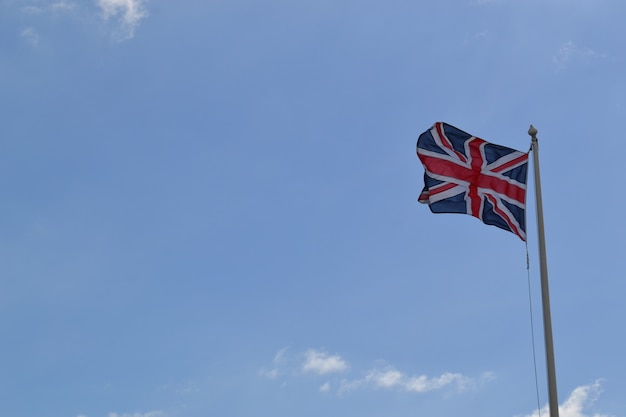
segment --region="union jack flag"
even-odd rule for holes
[[[430,209],[433,213],[458,213],[469,214],[478,218],[486,224],[493,225],[516,234],[524,241],[526,240],[525,225],[525,201],[528,161],[528,154],[512,149],[487,142],[442,122],[436,122],[432,128],[420,135],[417,144],[417,154],[425,169],[424,179],[425,185],[418,201],[429,205]]]

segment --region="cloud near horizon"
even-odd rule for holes
[[[276,353],[273,359],[273,367],[269,371],[262,369],[259,375],[275,381],[281,377],[296,378],[313,377],[323,377],[318,386],[318,392],[324,394],[334,392],[339,396],[358,390],[369,389],[400,392],[411,394],[421,394],[444,389],[460,392],[480,389],[487,383],[497,378],[493,372],[484,372],[481,376],[474,378],[459,373],[445,372],[438,376],[430,377],[426,375],[408,375],[392,366],[376,367],[362,374],[361,378],[340,378],[331,374],[346,373],[350,371],[349,362],[339,355],[312,348],[298,354],[288,354],[288,348],[283,348]],[[560,417],[616,417],[609,414],[586,412],[598,399],[601,392],[601,379],[593,383],[575,388],[570,395],[559,407]],[[548,405],[529,414],[518,415],[514,417],[544,417],[549,415]],[[118,416],[122,417],[137,417],[135,416]],[[283,388],[286,383],[283,378]]]
[[[364,377],[352,379],[344,378],[340,380],[336,378],[332,381],[326,380],[319,386],[319,392],[326,393],[331,392],[331,388],[336,387],[335,391],[340,395],[354,390],[369,388],[391,390],[398,390],[406,392],[421,393],[448,388],[453,388],[459,391],[478,388],[483,383],[495,377],[491,372],[484,373],[482,377],[476,379],[457,373],[447,372],[435,377],[429,377],[425,375],[408,376],[391,366],[381,368],[376,368],[366,372]],[[337,354],[330,354],[324,350],[309,349],[299,355],[300,360],[297,364],[289,360],[286,354],[287,349],[285,348],[277,352],[273,361],[273,367],[269,370],[262,369],[260,374],[269,379],[276,379],[281,376],[286,375],[296,376],[311,375],[329,377],[333,374],[349,372],[350,368],[348,361]]]
[[[586,414],[584,411],[598,400],[601,391],[601,380],[596,380],[593,384],[581,386],[574,389],[570,395],[559,407],[559,413],[560,417],[614,417],[608,414],[592,413],[594,414]],[[545,405],[541,410],[537,410],[530,414],[523,416],[526,417],[532,417],[549,416],[549,406]]]
[[[165,413],[161,411],[149,411],[151,412],[143,413],[136,412],[134,413],[128,413],[118,414],[114,412],[108,414],[108,417],[166,417]]]
[[[342,381],[340,392],[349,391],[364,386],[371,386],[376,388],[389,389],[398,389],[408,392],[423,393],[448,387],[454,387],[458,392],[477,387],[479,382],[487,381],[494,378],[494,374],[490,372],[485,373],[478,381],[458,373],[445,372],[441,376],[429,378],[427,375],[412,376],[408,376],[392,367],[382,369],[375,369],[368,372],[364,378],[352,381]]]

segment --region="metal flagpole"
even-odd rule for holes
[[[538,150],[537,130],[531,123],[528,133],[531,137],[531,146],[533,153],[533,159],[535,186],[539,253],[543,314],[544,334],[546,354],[549,402],[550,417],[559,417],[557,387],[552,332],[549,291],[545,241],[542,200]]]

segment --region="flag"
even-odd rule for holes
[[[528,154],[509,148],[487,142],[442,122],[436,122],[433,127],[420,135],[417,144],[417,154],[425,169],[424,178],[424,188],[417,201],[428,205],[432,213],[459,213],[468,214],[478,218],[486,224],[493,225],[516,234],[524,241],[526,240],[525,225],[525,201],[528,161]]]

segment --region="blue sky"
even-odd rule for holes
[[[559,398],[562,417],[626,417],[623,316],[626,273],[623,212],[626,199],[611,186],[624,182],[621,167],[626,149],[621,124],[626,112],[625,3],[617,0],[287,1],[0,0],[0,335],[0,416],[25,417],[385,416],[536,416],[538,406],[534,376],[525,245],[514,235],[462,215],[434,215],[417,202],[424,172],[415,154],[416,138],[436,121],[444,121],[490,141],[527,151],[529,124],[538,127]],[[537,352],[540,407],[547,404],[533,192],[528,194],[530,280]]]

